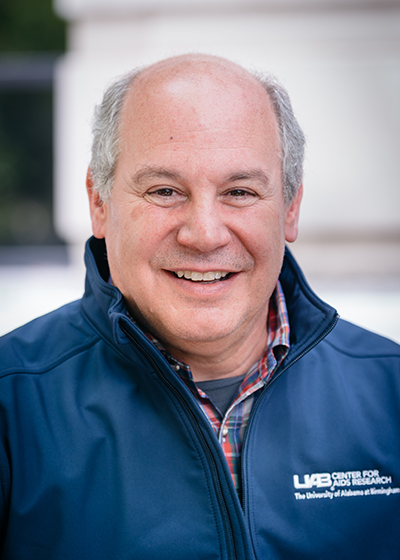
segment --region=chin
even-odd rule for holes
[[[190,342],[204,342],[204,343],[217,341],[225,338],[232,334],[231,330],[224,329],[212,328],[213,329],[202,327],[204,328],[192,328],[188,329],[181,333],[177,333],[177,338],[180,340]]]
[[[168,324],[168,330],[162,328],[160,334],[162,339],[167,343],[183,350],[186,344],[191,345],[191,343],[211,343],[232,336],[238,327],[232,328],[235,323],[231,320],[226,322],[219,317],[219,321],[203,320],[198,321],[192,319],[187,322],[179,322],[179,324]]]

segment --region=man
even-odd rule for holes
[[[284,243],[296,240],[301,194],[304,137],[295,119],[286,92],[270,78],[256,78],[234,64],[215,57],[193,55],[169,59],[123,78],[107,92],[96,114],[92,160],[87,183],[94,237],[86,245],[87,282],[84,298],[5,336],[2,343],[0,468],[3,506],[2,558],[9,559],[278,559],[399,558],[400,546],[397,535],[400,501],[399,346],[338,319],[336,312],[312,292]]]

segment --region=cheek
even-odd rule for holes
[[[129,279],[136,267],[137,247],[141,245],[135,235],[135,229],[127,216],[120,212],[113,212],[109,220],[106,237],[107,255],[112,279],[115,285],[125,294],[127,290]]]
[[[252,229],[253,235],[249,235],[251,245],[247,249],[252,252],[254,263],[254,268],[253,273],[249,279],[251,286],[251,292],[258,303],[269,299],[276,285],[281,269],[283,261],[285,245],[283,230],[279,221],[274,227],[266,227],[266,224]]]
[[[112,214],[110,218],[109,238],[112,242],[112,249],[117,260],[123,265],[126,258],[130,261],[145,248],[151,239],[151,223],[143,219],[138,212],[119,211]]]
[[[270,211],[259,215],[253,216],[252,219],[247,221],[244,234],[246,240],[245,245],[247,249],[254,257],[256,262],[259,261],[265,264],[275,257],[279,260],[281,252],[283,253],[285,242],[285,227],[284,216],[277,212]]]

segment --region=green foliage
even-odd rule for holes
[[[52,92],[50,87],[38,90],[24,86],[16,86],[0,89],[0,245],[24,244],[22,245],[57,243],[52,222]],[[28,60],[31,52],[34,57],[41,57],[46,53],[56,53],[65,51],[66,31],[66,24],[54,13],[52,0],[0,0],[0,57],[9,64],[12,59],[16,65],[21,60]],[[10,53],[17,56],[10,58]]]
[[[53,9],[53,4],[52,0],[0,0],[0,53],[13,52],[42,51],[65,51],[66,24],[61,19],[57,17]]]
[[[0,244],[44,244],[56,242],[52,224],[52,92],[31,92],[0,93]]]

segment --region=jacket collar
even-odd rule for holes
[[[124,299],[120,291],[116,287],[109,283],[110,273],[107,258],[107,254],[105,242],[92,236],[86,243],[85,252],[85,263],[87,271],[85,282],[85,291],[82,301],[82,310],[92,324],[100,333],[104,338],[113,339],[120,343],[120,330],[118,327],[118,318],[126,316],[126,307]]]
[[[289,249],[286,246],[284,261],[280,276],[280,281],[285,295],[289,318],[290,328],[290,351],[284,365],[296,360],[322,340],[336,325],[338,318],[338,314],[336,310],[318,297],[308,284],[301,270]]]
[[[289,249],[286,248],[282,270],[280,276],[280,281],[285,295],[290,325],[290,351],[283,365],[293,362],[317,344],[329,333],[336,324],[338,316],[336,310],[324,302],[313,292]],[[82,300],[82,307],[85,314],[106,339],[112,337],[119,345],[128,341],[120,328],[121,318],[127,325],[129,321],[126,316],[126,305],[121,293],[116,287],[108,283],[109,273],[105,242],[93,237],[86,243],[85,260],[87,271],[84,296]]]

